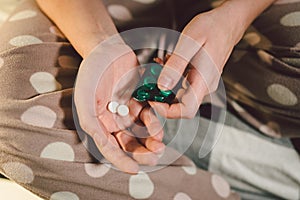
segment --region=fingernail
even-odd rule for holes
[[[165,76],[163,76],[159,78],[159,82],[158,87],[162,90],[171,90],[173,85],[173,79],[170,79],[172,78]]]

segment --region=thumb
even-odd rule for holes
[[[164,90],[169,90],[173,89],[180,79],[185,70],[185,69],[190,61],[197,52],[198,52],[202,45],[192,38],[182,33],[180,36],[174,51],[173,53],[167,61],[159,77],[157,82],[159,89]]]
[[[159,89],[164,90],[169,90],[173,89],[180,79],[185,69],[188,64],[190,62],[182,58],[179,55],[173,54],[170,57],[162,70],[157,82]]]

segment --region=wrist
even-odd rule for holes
[[[238,43],[244,34],[244,33],[250,25],[266,8],[272,4],[275,0],[263,0],[265,1],[257,0],[227,0],[220,6],[215,9],[217,9],[221,11],[219,12],[223,12],[224,16],[228,16],[225,19],[226,23],[230,26],[234,33],[235,37],[235,44]]]
[[[85,58],[95,49],[100,45],[104,46],[121,45],[127,45],[122,38],[117,32],[116,34],[115,34],[111,36],[103,34],[96,34],[91,37],[88,37],[88,39],[81,51],[82,53],[82,57]]]
[[[251,18],[247,13],[242,11],[236,3],[231,1],[226,1],[219,7],[215,8],[216,11],[221,13],[220,17],[221,16],[223,16],[223,23],[226,28],[232,35],[232,40],[235,46],[239,41],[240,41],[244,34],[246,30],[252,22]]]

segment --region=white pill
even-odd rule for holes
[[[117,109],[119,105],[119,103],[114,101],[113,101],[109,103],[108,106],[108,110],[112,113],[117,113]]]
[[[129,110],[128,106],[124,105],[119,105],[117,108],[117,112],[120,116],[124,116],[123,117],[128,115],[129,114]]]

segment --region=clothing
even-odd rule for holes
[[[57,27],[41,12],[33,0],[26,0],[17,8],[9,19],[0,29],[0,82],[1,88],[0,103],[0,172],[34,193],[46,199],[141,199],[145,198],[154,199],[239,199],[238,195],[230,190],[226,181],[218,175],[196,168],[189,158],[182,156],[179,160],[164,168],[147,174],[142,172],[137,175],[130,175],[114,170],[108,165],[102,164],[95,158],[91,156],[85,145],[93,142],[85,135],[84,140],[80,140],[74,125],[72,111],[72,92],[78,68],[81,62],[81,58]],[[174,9],[186,6],[185,15],[176,12],[172,14],[165,1],[144,1],[150,4],[141,4],[139,0],[124,3],[127,7],[137,6],[135,15],[129,13],[125,7],[119,5],[121,1],[107,1],[107,6],[119,29],[123,30],[144,25],[155,25],[155,20],[150,19],[153,12],[166,13],[166,19],[159,21],[163,27],[180,29],[198,12],[208,8],[209,3],[195,4],[195,0],[183,1],[175,1]],[[142,20],[131,20],[139,12],[141,16],[148,6],[149,17]],[[249,98],[243,101],[234,97],[233,87],[229,91],[230,100],[239,103],[248,102]],[[225,72],[224,77],[225,83],[236,80]],[[122,23],[117,19],[120,12],[122,17],[128,20]],[[287,120],[299,116],[292,111]],[[245,50],[244,59],[253,54]],[[299,98],[299,88],[296,87],[295,96]],[[274,6],[274,10],[286,5],[279,4]],[[173,21],[175,19],[180,19],[175,28]],[[161,5],[168,10],[163,9],[159,12],[157,10]],[[292,8],[297,8],[300,3],[294,3]],[[234,66],[232,72],[240,73]],[[288,106],[295,102],[290,100]],[[293,41],[287,40],[291,46]],[[293,79],[296,83],[291,85],[297,86],[297,81]],[[159,15],[158,19],[165,18]],[[239,90],[244,96],[245,92]],[[270,94],[275,93],[272,89]],[[294,120],[296,125],[300,124]],[[293,105],[293,109],[298,107]]]
[[[272,137],[299,137],[300,123],[300,78],[300,48],[299,44],[300,38],[299,16],[300,2],[288,3],[288,1],[278,1],[258,17],[247,31],[243,39],[237,46],[226,66],[224,72],[223,77],[227,90],[227,97],[230,101],[232,106],[243,119],[263,133]]]

